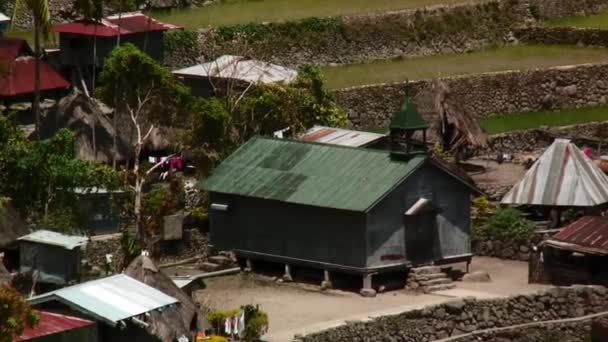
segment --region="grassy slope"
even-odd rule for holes
[[[514,113],[503,115],[499,115],[483,118],[481,122],[482,127],[490,134],[495,134],[512,131],[537,128],[541,126],[551,126],[556,127],[591,122],[608,121],[608,106],[599,106],[597,107],[591,107],[576,109],[566,109],[559,111],[548,111],[521,113]]]
[[[517,70],[586,63],[608,61],[608,49],[568,46],[517,45],[489,49],[463,54],[449,54],[426,57],[337,66],[328,66],[323,68],[328,87],[335,89],[361,85],[391,82],[457,75],[510,70]]]
[[[554,27],[565,27],[569,26],[583,28],[593,28],[608,29],[608,11],[605,11],[596,15],[584,16],[573,16],[558,18],[547,22],[546,25]]]
[[[193,9],[182,9],[155,13],[156,18],[172,23],[181,25],[189,29],[194,29],[210,25],[214,26],[246,23],[290,20],[316,16],[348,15],[366,13],[374,13],[443,4],[455,4],[471,1],[463,0],[294,0],[226,0],[220,3]]]

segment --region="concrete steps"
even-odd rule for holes
[[[451,278],[441,271],[441,268],[437,266],[422,266],[424,267],[413,268],[409,271],[407,282],[406,289],[418,292],[428,293],[452,289],[456,287]]]

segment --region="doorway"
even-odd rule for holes
[[[436,257],[437,225],[436,221],[437,212],[434,210],[426,210],[412,215],[405,215],[404,218],[406,254],[409,261],[416,265],[421,265],[430,263],[434,261]]]

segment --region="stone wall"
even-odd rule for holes
[[[554,288],[538,294],[516,296],[504,299],[484,300],[477,301],[473,297],[440,305],[402,313],[397,315],[374,318],[363,322],[352,322],[314,334],[296,337],[297,342],[346,341],[393,341],[397,342],[430,341],[480,330],[541,321],[545,321],[582,316],[605,311],[608,304],[608,294],[605,287],[595,286],[575,286],[567,288]],[[569,341],[564,338],[558,341]]]
[[[553,27],[531,26],[518,28],[514,30],[514,35],[520,42],[536,44],[553,44],[580,45],[602,47],[608,46],[608,30],[602,29],[579,28],[569,27]]]
[[[607,103],[608,94],[608,64],[587,64],[583,65],[558,67],[540,70],[502,72],[445,78],[443,79],[449,87],[452,97],[460,100],[465,109],[477,116],[482,117],[497,113],[506,113],[591,106]],[[360,129],[387,127],[393,114],[400,108],[405,96],[405,83],[393,83],[391,84],[381,84],[337,90],[333,92],[339,104],[347,110],[353,126]],[[427,86],[429,81],[410,82],[411,89],[414,94],[423,87]]]
[[[469,4],[457,6],[443,6],[379,14],[330,18],[316,18],[285,22],[205,29],[200,32],[199,41],[206,58],[214,58],[226,54],[246,55],[279,64],[293,67],[304,64],[354,63],[372,60],[395,58],[405,56],[419,56],[450,52],[460,53],[477,49],[492,44],[508,42],[510,38],[510,28],[516,23],[521,23],[527,13],[518,1],[501,1],[497,0],[476,4]]]
[[[540,242],[543,238],[539,235],[536,235],[529,243],[518,243],[510,241],[503,241],[495,239],[487,239],[480,241],[475,241],[472,246],[473,253],[478,256],[484,256],[495,257],[508,260],[529,261],[531,256],[532,247]]]

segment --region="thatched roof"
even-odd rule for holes
[[[179,302],[178,306],[164,310],[160,313],[152,313],[148,323],[150,324],[148,331],[152,334],[157,336],[164,342],[172,342],[182,335],[189,336],[191,324],[197,315],[196,306],[190,297],[182,290],[167,276],[160,271],[160,270],[150,258],[142,255],[136,258],[127,268],[124,273],[129,276],[152,287],[157,289],[170,296],[176,298]]]
[[[11,280],[11,275],[9,271],[7,270],[2,261],[2,257],[0,257],[0,286],[1,286],[10,282]]]
[[[108,115],[112,112],[101,103],[91,98],[78,91],[76,91],[61,99],[53,109],[49,110],[41,125],[41,137],[46,138],[51,137],[60,129],[67,128],[75,134],[76,138],[77,158],[84,160],[96,161],[108,163],[112,162],[114,154],[113,147],[114,128],[111,119]],[[127,142],[124,138],[119,137],[117,144],[117,160],[124,160],[129,150]],[[95,137],[93,137],[93,128],[95,132]]]
[[[487,147],[488,143],[487,135],[482,129],[474,115],[466,110],[462,104],[456,99],[451,97],[449,88],[445,82],[438,80],[431,82],[425,89],[419,90],[413,100],[416,105],[418,110],[430,127],[428,134],[429,141],[440,142],[444,147],[448,146],[450,151],[454,151],[460,148],[468,145],[482,147]]]
[[[0,248],[5,248],[14,243],[18,238],[30,233],[29,229],[16,210],[9,202],[5,204],[0,204]]]

